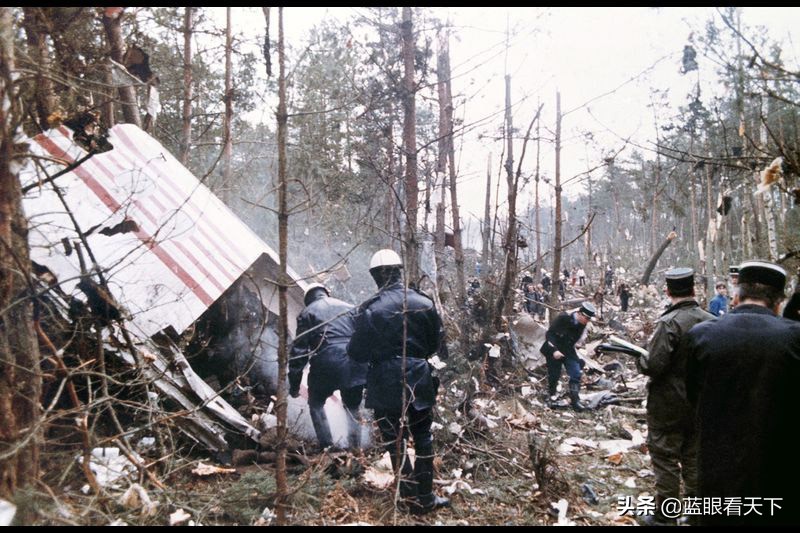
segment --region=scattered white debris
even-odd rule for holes
[[[154,437],[143,437],[136,445],[136,450],[140,453],[145,453],[150,450],[154,448],[156,441]]]
[[[646,469],[642,469],[637,472],[637,475],[641,478],[649,477],[654,476],[654,472],[652,470]]]
[[[441,360],[438,355],[436,355],[429,359],[429,361],[433,367],[437,370],[439,370],[446,367],[448,365],[442,361]]]
[[[499,345],[489,345],[491,346],[489,351],[488,356],[492,358],[499,358],[500,356],[501,349]]]
[[[6,526],[10,525],[15,515],[16,511],[16,506],[10,502],[4,499],[0,499],[0,527]]]
[[[470,484],[463,480],[458,479],[449,485],[443,488],[444,492],[450,495],[454,494],[456,492],[466,491],[470,494],[475,495],[473,494],[485,495],[485,491],[481,489],[473,489]]]
[[[524,398],[531,395],[533,391],[532,387],[528,386],[522,386],[521,389],[521,394]]]
[[[133,483],[118,499],[118,503],[127,509],[132,510],[140,509],[140,516],[146,517],[155,515],[158,506],[158,502],[153,502],[144,488],[137,483]]]
[[[181,508],[179,508],[174,512],[170,514],[169,519],[169,525],[172,526],[178,525],[190,519],[191,515],[189,514]]]
[[[444,428],[444,426],[443,425],[439,423],[434,421],[431,425],[431,430],[433,431],[437,431]]]
[[[558,511],[558,516],[557,523],[553,525],[562,526],[572,526],[576,525],[575,522],[567,519],[567,514],[568,504],[567,500],[562,498],[556,503],[552,503],[550,505]]]
[[[451,422],[448,426],[448,430],[453,434],[454,434],[460,437],[463,432],[464,431],[462,426],[456,422]]]
[[[119,518],[115,519],[115,520],[108,524],[108,526],[128,526],[129,524]]]
[[[206,464],[201,461],[196,468],[191,471],[193,473],[200,476],[205,476],[209,475],[218,474],[235,473],[237,469],[233,468],[224,468]]]
[[[121,454],[119,448],[115,447],[109,447],[107,448],[95,448],[91,451],[90,458],[90,469],[94,474],[99,485],[103,487],[111,487],[116,486],[120,483],[121,479],[132,473],[136,472],[137,468],[125,455]],[[76,457],[80,464],[83,464],[83,455],[81,454]],[[134,460],[141,461],[141,457],[133,451]],[[87,484],[81,490],[88,495],[89,488]]]
[[[630,477],[625,480],[624,485],[625,487],[632,488],[636,488],[636,485],[634,477]]]

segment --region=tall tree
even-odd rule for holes
[[[184,45],[183,52],[183,94],[182,117],[181,144],[179,158],[182,164],[188,165],[190,152],[192,141],[192,110],[193,88],[192,51],[192,44],[194,20],[194,8],[191,6],[187,6],[184,13],[183,30]]]
[[[125,47],[124,39],[122,35],[121,24],[124,8],[120,7],[108,7],[103,10],[103,15],[102,20],[109,46],[111,59],[120,64],[124,63],[123,59]],[[119,88],[119,93],[122,104],[123,115],[126,122],[142,127],[141,119],[137,101],[136,90],[133,85],[124,85]]]
[[[554,193],[555,197],[554,216],[553,268],[552,274],[551,301],[555,303],[559,301],[559,295],[558,291],[561,268],[561,260],[562,250],[561,246],[562,234],[562,207],[561,194],[562,190],[561,183],[560,167],[561,145],[561,120],[562,122],[560,92],[556,93],[556,120],[555,143],[555,182]],[[550,317],[551,323],[555,317],[556,313],[551,313]]]
[[[415,101],[416,91],[414,81],[415,46],[414,41],[412,13],[411,7],[404,6],[402,12],[402,23],[401,28],[404,71],[402,90],[404,115],[403,136],[403,147],[406,158],[405,166],[406,252],[406,278],[415,284],[419,276],[417,229],[418,197],[419,191],[418,187],[416,133],[416,105]]]
[[[287,273],[287,247],[288,225],[287,186],[288,175],[287,168],[286,145],[288,121],[286,97],[285,53],[283,8],[278,7],[278,60],[279,64],[277,124],[278,132],[278,211],[279,257],[278,293],[279,301],[278,334],[279,339],[278,354],[278,386],[276,411],[278,420],[277,425],[278,449],[276,472],[276,483],[278,495],[277,504],[277,525],[286,525],[288,501],[288,492],[286,475],[287,439],[288,432],[287,423],[288,324],[288,309],[287,296],[289,277]]]
[[[13,19],[12,8],[0,6],[0,110],[0,497],[14,499],[17,489],[33,484],[36,479],[39,465],[41,376],[39,371],[40,357],[34,327],[29,253],[27,240],[28,224],[22,209],[20,183],[16,173],[24,147],[17,144],[22,115],[22,108],[15,84],[15,65]]]
[[[231,63],[232,44],[231,7],[227,7],[226,12],[225,67],[225,88],[224,95],[225,111],[223,121],[223,140],[224,144],[223,153],[223,187],[222,191],[223,197],[226,203],[230,203],[232,183],[231,175],[232,167],[232,146],[231,125],[233,114],[232,61]]]

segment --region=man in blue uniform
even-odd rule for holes
[[[797,390],[800,379],[800,323],[776,316],[784,295],[786,272],[779,265],[760,261],[748,261],[739,265],[739,304],[725,316],[696,325],[687,334],[687,395],[695,410],[699,443],[698,466],[698,496],[725,502],[742,502],[740,514],[713,510],[699,517],[702,525],[777,524],[800,524],[800,461],[796,461]]]
[[[583,361],[579,357],[574,345],[580,340],[588,323],[596,313],[595,307],[590,302],[584,302],[577,312],[569,313],[562,313],[556,317],[546,333],[546,339],[539,350],[546,358],[548,373],[548,392],[552,401],[557,392],[557,388],[563,365],[566,369],[569,379],[569,395],[572,408],[577,411],[584,410],[579,394],[582,374]]]
[[[309,286],[305,293],[304,302],[306,306],[297,318],[296,337],[290,350],[289,371],[289,392],[292,397],[298,397],[304,368],[310,359],[310,368],[308,378],[308,401],[311,418],[320,446],[326,448],[334,444],[324,405],[335,390],[340,390],[342,401],[348,413],[348,446],[352,451],[360,448],[360,428],[358,413],[366,381],[367,365],[353,361],[347,355],[346,348],[353,331],[353,305],[331,297],[327,288],[323,285],[316,283]]]
[[[428,357],[439,351],[441,357],[446,357],[442,322],[431,299],[414,289],[405,287],[402,280],[402,262],[394,250],[386,249],[375,252],[370,263],[370,273],[380,291],[358,307],[355,317],[355,330],[347,348],[349,356],[358,361],[370,363],[367,379],[366,407],[374,410],[385,448],[389,452],[395,472],[400,472],[400,497],[411,500],[411,512],[421,514],[449,505],[449,500],[436,496],[433,492],[433,441],[431,432],[432,412],[438,390],[438,379],[433,376]],[[415,464],[412,471],[405,449],[409,431],[414,438]]]

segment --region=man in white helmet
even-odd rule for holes
[[[433,495],[433,450],[431,429],[433,408],[438,388],[438,379],[432,375],[432,367],[426,359],[439,349],[441,356],[447,356],[440,349],[444,344],[444,334],[441,320],[431,299],[414,289],[406,289],[402,281],[402,263],[399,256],[393,250],[385,249],[375,253],[370,262],[370,273],[380,290],[357,308],[355,319],[355,330],[346,350],[353,359],[370,363],[367,379],[366,407],[374,410],[386,449],[389,453],[396,472],[400,470],[400,496],[411,499],[411,512],[422,514],[449,505],[449,500]],[[412,469],[405,451],[409,431],[414,438],[415,465]],[[407,423],[401,426],[403,418]]]
[[[347,355],[346,348],[353,331],[353,305],[331,297],[328,289],[322,284],[314,283],[306,290],[304,301],[306,306],[297,318],[296,337],[291,347],[289,365],[289,392],[292,397],[298,397],[304,368],[310,359],[310,369],[308,377],[308,401],[311,418],[320,446],[326,448],[334,444],[324,405],[335,390],[340,390],[343,403],[348,413],[348,446],[352,451],[360,448],[360,426],[358,422],[358,410],[361,402],[366,381],[367,365],[350,359]]]

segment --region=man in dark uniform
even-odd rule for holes
[[[304,368],[310,359],[310,369],[308,377],[308,401],[311,418],[320,446],[326,448],[334,444],[324,405],[327,399],[336,390],[340,390],[342,401],[348,413],[348,447],[353,451],[360,447],[360,425],[358,421],[358,411],[366,381],[367,364],[353,361],[347,356],[346,347],[353,331],[353,305],[335,298],[331,298],[328,289],[323,285],[316,283],[309,286],[304,297],[305,308],[297,317],[296,337],[290,350],[289,371],[289,392],[292,397],[298,397]]]
[[[722,317],[696,325],[687,334],[687,392],[690,403],[696,408],[696,425],[699,439],[698,496],[742,503],[740,515],[724,512],[709,512],[700,516],[702,525],[775,524],[800,524],[800,463],[797,459],[797,391],[800,380],[800,323],[776,316],[784,295],[786,273],[780,266],[760,261],[749,261],[739,265],[739,305]]]
[[[575,345],[581,338],[588,323],[596,313],[595,307],[590,302],[584,302],[577,312],[569,313],[562,313],[556,317],[546,333],[546,339],[540,349],[541,353],[545,355],[548,372],[548,392],[551,401],[554,401],[563,366],[565,366],[569,377],[569,395],[572,408],[577,411],[585,410],[581,404],[579,395],[583,363],[576,352]]]
[[[377,251],[370,261],[370,273],[379,288],[378,293],[359,306],[355,316],[355,330],[347,348],[348,354],[357,361],[368,362],[366,407],[374,410],[386,449],[390,455],[395,472],[400,471],[400,497],[405,498],[417,498],[411,502],[411,511],[420,514],[449,505],[449,500],[433,495],[433,478],[432,411],[436,398],[439,380],[432,375],[432,368],[427,358],[439,350],[440,357],[446,357],[442,322],[431,299],[412,288],[405,289],[402,279],[402,262],[395,252],[389,249]],[[412,471],[405,449],[409,431],[414,438],[415,465]]]
[[[665,517],[661,511],[661,503],[669,498],[679,499],[681,478],[684,482],[685,496],[696,497],[697,473],[696,460],[697,446],[692,413],[686,397],[685,385],[686,373],[686,353],[679,348],[682,337],[696,324],[715,317],[702,309],[694,298],[694,271],[690,268],[677,268],[666,272],[667,295],[672,303],[658,320],[648,347],[648,354],[635,359],[640,372],[650,377],[647,400],[648,447],[655,475],[656,503],[655,515],[644,515],[646,525],[676,525],[675,517]]]

